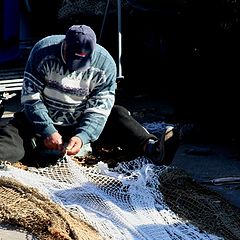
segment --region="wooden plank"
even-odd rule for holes
[[[4,85],[5,86],[9,84],[13,84],[16,83],[14,84],[22,83],[23,82],[23,78],[17,78],[19,79],[14,79],[0,80],[0,85]]]

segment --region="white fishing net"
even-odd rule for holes
[[[6,224],[19,225],[29,232],[39,236],[41,240],[50,239],[79,239],[132,240],[201,240],[216,240],[223,239],[227,240],[240,239],[240,210],[230,204],[218,194],[205,187],[198,184],[184,171],[175,167],[153,165],[147,158],[139,156],[138,158],[129,161],[124,159],[110,168],[107,159],[101,159],[93,164],[82,163],[78,158],[64,157],[52,165],[39,168],[14,165],[1,165],[0,176],[0,223]],[[142,124],[148,131],[157,135],[167,128],[173,129],[174,125],[158,122]],[[90,153],[92,148],[87,148],[85,154]],[[49,225],[47,232],[45,228],[45,222]]]
[[[102,161],[92,167],[82,166],[74,160],[69,157],[58,161],[57,165],[40,168],[29,168],[28,171],[10,166],[0,172],[0,176],[13,178],[18,181],[27,186],[35,188],[41,193],[69,211],[78,217],[79,219],[88,223],[96,229],[104,239],[124,240],[161,239],[167,240],[174,239],[182,239],[186,240],[191,239],[221,239],[221,238],[203,231],[177,216],[167,205],[159,189],[159,176],[166,171],[168,167],[157,167],[149,163],[147,159],[140,157],[129,162],[121,163],[111,170]]]

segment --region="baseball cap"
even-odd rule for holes
[[[84,25],[74,25],[70,27],[66,33],[65,40],[67,46],[66,49],[66,63],[69,68],[69,69],[74,71],[77,70],[84,71],[89,67],[91,60],[92,55],[94,51],[96,44],[96,37],[95,33],[91,28],[91,27]]]

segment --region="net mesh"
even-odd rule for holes
[[[0,218],[2,223],[18,224],[43,239],[48,239],[46,237],[60,235],[55,239],[97,239],[98,235],[105,239],[209,239],[240,239],[240,224],[238,210],[225,201],[218,195],[198,185],[181,170],[170,167],[157,167],[149,163],[147,159],[140,157],[132,161],[119,163],[114,169],[109,169],[105,163],[101,162],[91,167],[81,165],[71,158],[59,160],[56,165],[40,168],[29,168],[25,170],[10,166],[4,171],[0,171],[1,177],[1,184],[0,193],[1,205]]]
[[[159,189],[162,193],[166,202],[171,209],[184,219],[186,219],[202,229],[224,236],[224,239],[240,239],[240,214],[239,208],[231,205],[219,194],[210,190],[210,189],[195,182],[187,173],[180,169],[176,168],[170,168],[160,176],[160,182]]]
[[[0,200],[1,204],[0,209],[0,222],[19,226],[30,232],[40,239],[60,239],[64,240],[77,239],[101,239],[99,234],[93,228],[82,221],[80,221],[73,217],[68,211],[44,196],[40,192],[33,188],[26,186],[12,178],[6,177],[0,177]]]
[[[100,16],[104,15],[106,10],[107,10],[108,14],[111,13],[116,13],[117,11],[117,1],[112,0],[106,1],[108,0],[87,0],[89,1],[83,0],[63,0],[60,8],[58,12],[58,18],[60,19],[64,19],[80,14],[85,15],[96,16]],[[121,1],[122,8],[126,8],[127,4],[127,0]]]
[[[81,163],[77,159],[69,157],[57,160],[56,164],[40,168],[17,165],[13,166],[9,165],[0,171],[0,223],[20,226],[42,239],[101,239],[128,240],[155,239],[174,240],[179,239],[190,240],[194,239],[208,240],[225,239],[229,240],[240,239],[240,215],[239,209],[227,202],[218,194],[198,184],[184,171],[175,167],[165,166],[156,166],[150,163],[148,159],[141,156],[133,160],[120,162],[115,166],[110,168],[108,164],[102,160],[95,164],[89,165]],[[155,132],[154,126],[160,128],[157,124],[144,126]]]

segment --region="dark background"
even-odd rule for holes
[[[122,52],[121,64],[124,78],[119,84],[120,96],[124,98],[138,96],[149,96],[172,105],[175,109],[174,116],[175,121],[184,122],[193,122],[201,125],[205,132],[210,132],[218,139],[238,140],[239,130],[238,104],[239,54],[239,39],[240,1],[220,0],[207,1],[203,0],[168,0],[131,0],[122,2],[121,14]],[[104,12],[107,1],[84,1],[80,1],[78,8],[70,6],[64,15],[61,11],[63,2],[59,0],[20,1],[12,0],[19,3],[19,27],[16,31],[15,41],[4,41],[4,28],[1,28],[1,39],[0,49],[6,46],[6,42],[13,42],[17,44],[26,41],[32,43],[45,36],[53,34],[64,34],[67,28],[72,24],[84,24],[91,25],[97,35],[99,43],[109,50],[118,64],[118,26],[116,1],[110,1],[108,11],[104,22]],[[2,61],[0,67],[5,68],[20,64],[24,65],[26,58],[22,58],[22,54],[8,62]],[[0,17],[4,19],[3,12]],[[14,15],[17,22],[17,15]]]

